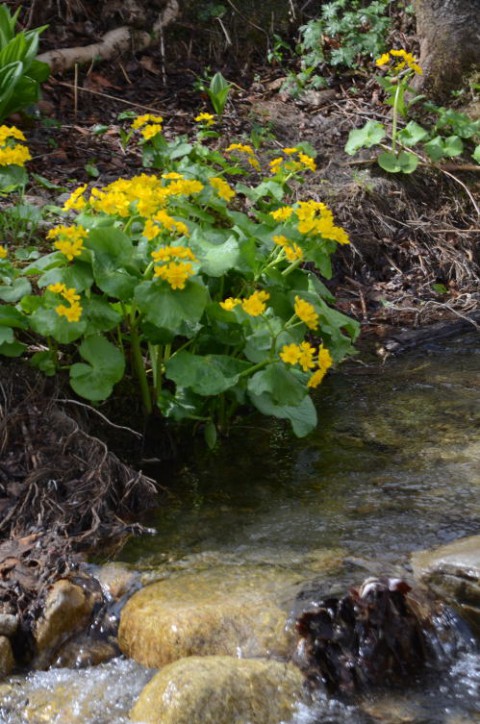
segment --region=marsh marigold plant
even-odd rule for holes
[[[320,278],[331,276],[331,257],[339,244],[348,244],[348,236],[325,204],[309,198],[291,202],[289,182],[315,170],[314,156],[307,145],[283,149],[267,169],[265,179],[258,178],[261,165],[256,151],[249,143],[232,143],[223,150],[209,148],[199,136],[195,142],[183,137],[167,141],[162,134],[162,117],[149,115],[140,116],[131,123],[131,140],[138,142],[153,169],[100,187],[74,189],[63,207],[64,220],[46,234],[52,249],[18,273],[32,285],[32,293],[12,293],[12,304],[2,306],[0,351],[4,354],[29,354],[32,363],[50,375],[60,368],[69,370],[71,384],[76,393],[92,401],[106,399],[125,374],[135,378],[147,415],[156,407],[168,418],[178,421],[189,419],[202,424],[212,445],[217,431],[226,429],[238,410],[251,408],[289,421],[298,436],[312,431],[318,416],[309,392],[318,386],[329,369],[350,353],[358,330],[356,323],[333,308],[333,300]],[[24,331],[40,336],[44,348],[31,354],[23,339]],[[196,124],[213,126],[209,114],[198,114]],[[6,251],[0,251],[0,264],[9,264]]]

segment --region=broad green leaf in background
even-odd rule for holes
[[[175,355],[166,363],[166,377],[175,382],[177,386],[190,389],[194,392],[203,396],[215,395],[220,394],[237,384],[239,374],[249,368],[249,363],[241,360],[235,359],[226,355],[196,355],[184,350]]]
[[[390,173],[401,173],[410,174],[417,169],[419,162],[419,158],[414,154],[404,151],[400,151],[399,153],[389,152],[384,152],[379,155],[377,161],[382,169]]]
[[[79,348],[79,353],[87,363],[74,363],[70,369],[70,383],[75,392],[81,396],[92,401],[100,401],[106,399],[111,393],[115,384],[122,379],[125,368],[125,360],[122,352],[104,337],[100,335],[95,335],[84,340]]]
[[[276,405],[272,400],[269,394],[265,393],[258,396],[250,393],[249,396],[252,403],[262,414],[271,415],[278,418],[287,420],[291,423],[294,434],[298,437],[303,437],[307,435],[315,429],[317,422],[317,414],[316,409],[311,399],[307,394],[298,406],[288,406]]]

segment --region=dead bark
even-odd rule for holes
[[[50,50],[38,56],[38,60],[46,63],[50,66],[52,73],[61,73],[75,66],[90,63],[97,59],[110,60],[125,53],[142,51],[160,42],[165,28],[177,18],[180,10],[178,0],[168,0],[164,9],[158,16],[149,32],[135,27],[126,25],[109,31],[103,35],[99,42],[84,46]]]

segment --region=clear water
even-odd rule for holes
[[[317,432],[305,440],[295,440],[282,425],[260,418],[237,429],[215,452],[206,452],[202,446],[188,451],[181,463],[156,470],[159,481],[169,486],[174,495],[170,505],[155,511],[143,522],[157,529],[157,534],[131,540],[118,557],[143,569],[186,557],[205,555],[249,561],[282,560],[286,564],[319,549],[345,548],[346,563],[330,584],[344,591],[371,573],[396,574],[409,570],[409,553],[480,532],[480,336],[472,334],[447,346],[389,360],[384,366],[353,363],[328,379],[318,394],[319,425]],[[436,674],[431,681],[402,692],[375,695],[362,710],[320,698],[315,706],[299,708],[295,724],[319,722],[415,722],[432,724],[480,721],[480,656],[466,648],[444,674]],[[116,688],[106,682],[106,718],[84,719],[84,724],[125,721],[114,706]],[[137,694],[130,672],[115,675],[132,702]],[[6,724],[27,722],[19,711],[16,716],[10,711]],[[58,676],[54,671],[30,677]]]

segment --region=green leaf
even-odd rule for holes
[[[424,149],[432,161],[436,162],[445,157],[451,158],[460,155],[463,151],[464,146],[462,140],[457,136],[451,136],[444,138],[437,136],[424,145]]]
[[[7,343],[12,343],[14,340],[14,334],[13,329],[12,329],[8,327],[0,327],[0,344]]]
[[[252,403],[262,414],[269,415],[282,419],[286,419],[290,421],[294,434],[298,437],[304,437],[314,430],[317,424],[317,415],[315,407],[311,399],[307,394],[298,406],[284,406],[275,404],[267,393],[257,396],[250,393],[250,398]]]
[[[70,383],[75,392],[81,396],[92,401],[100,401],[106,399],[111,393],[115,384],[122,379],[125,368],[125,360],[122,352],[103,336],[91,336],[84,340],[80,346],[79,353],[88,364],[76,363],[70,367]]]
[[[189,280],[183,290],[174,290],[165,282],[156,280],[144,282],[138,285],[135,291],[135,302],[147,321],[158,327],[178,333],[183,333],[191,336],[192,332],[188,333],[188,327],[185,323],[194,324],[200,320],[203,314],[208,298],[207,290],[202,284]]]
[[[93,282],[93,278],[90,266],[86,263],[76,261],[75,265],[71,265],[53,268],[44,273],[38,280],[38,287],[44,288],[51,284],[63,283],[69,288],[75,288],[79,293],[91,288]]]
[[[0,355],[8,357],[20,357],[27,348],[27,345],[14,340],[13,342],[5,342],[2,344],[0,344]]]
[[[15,190],[24,187],[29,179],[26,171],[23,167],[16,165],[0,166],[0,192],[5,193],[10,193]]]
[[[78,322],[70,322],[63,316],[58,315],[55,310],[41,306],[32,312],[30,319],[31,327],[33,331],[45,337],[50,336],[62,344],[68,344],[80,338],[87,328],[87,321],[83,318]]]
[[[120,324],[123,318],[121,313],[116,310],[112,306],[107,300],[97,297],[93,297],[85,304],[84,311],[85,315],[89,322],[88,326],[89,330],[102,331],[107,332]]]
[[[379,155],[377,161],[382,169],[390,173],[401,173],[410,174],[417,169],[419,162],[419,158],[414,154],[404,151],[397,154],[392,152],[384,152]]]
[[[428,131],[414,121],[410,121],[405,128],[398,132],[398,138],[402,144],[408,147],[412,147],[424,140],[429,136]]]
[[[266,369],[258,371],[248,380],[248,392],[256,396],[260,396],[267,392],[275,405],[296,406],[301,403],[306,394],[305,385],[281,362],[270,364]]]
[[[11,286],[1,285],[0,288],[0,300],[7,303],[15,303],[21,299],[22,297],[31,293],[31,284],[26,278],[18,277]]]
[[[477,145],[472,155],[472,158],[478,163],[480,163],[480,145]]]
[[[92,266],[94,279],[100,289],[111,296],[125,302],[132,297],[138,278],[127,271],[126,267],[132,265],[134,253],[134,247],[129,237],[120,230],[110,226],[92,229],[84,244],[92,251]]]
[[[56,358],[54,353],[50,350],[44,350],[46,351],[37,352],[32,356],[30,360],[30,364],[41,371],[48,376],[53,376],[56,372]]]
[[[201,262],[201,268],[203,272],[212,277],[220,277],[230,270],[236,268],[240,257],[240,251],[238,241],[231,235],[223,244],[212,244],[204,238],[200,241],[192,237],[191,245]]]
[[[444,150],[445,156],[450,157],[455,157],[462,154],[464,146],[462,140],[457,136],[450,136],[444,139]]]
[[[174,381],[177,386],[184,388],[190,388],[193,392],[203,396],[217,395],[236,385],[239,378],[239,374],[250,366],[247,362],[224,355],[196,355],[184,350],[173,356],[166,364],[166,377]]]
[[[347,154],[352,155],[356,153],[362,147],[368,148],[378,144],[384,139],[386,134],[383,124],[373,120],[369,120],[363,128],[350,131],[345,150]]]
[[[27,329],[29,325],[26,316],[16,309],[17,308],[1,305],[0,306],[0,326],[4,326],[22,329]]]

